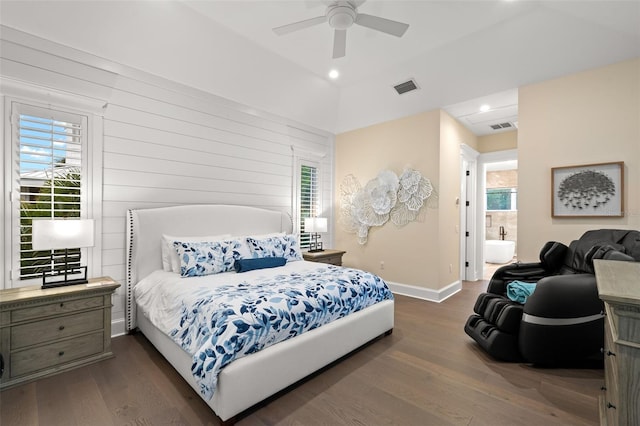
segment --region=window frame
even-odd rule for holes
[[[312,167],[316,169],[317,182],[316,187],[316,201],[315,216],[320,216],[323,210],[322,202],[323,198],[322,177],[322,171],[320,158],[314,158],[313,154],[306,153],[306,155],[302,154],[293,155],[295,159],[294,164],[295,169],[294,178],[294,192],[295,196],[294,211],[294,228],[293,232],[298,235],[299,244],[302,251],[309,248],[310,233],[303,233],[303,225],[304,225],[301,208],[302,206],[302,181],[302,167]]]
[[[517,211],[517,187],[502,187],[498,188],[486,188],[485,197],[485,202],[487,207],[486,210],[494,212],[511,211]],[[489,208],[489,202],[488,198],[492,190],[497,192],[492,192],[497,194],[499,190],[506,193],[508,190],[509,196],[509,209],[493,209]]]
[[[87,266],[87,274],[91,277],[102,273],[101,237],[102,233],[102,177],[103,113],[106,106],[104,102],[75,96],[32,85],[10,82],[2,89],[7,89],[2,104],[5,141],[0,159],[4,165],[3,188],[6,195],[3,213],[4,225],[2,234],[4,238],[2,272],[4,279],[2,288],[13,288],[42,283],[41,278],[20,280],[20,184],[19,179],[15,179],[19,174],[20,141],[16,126],[20,114],[29,111],[56,111],[61,114],[82,117],[86,125],[86,131],[82,142],[81,218],[93,218],[96,225],[95,229],[94,248],[81,248],[82,264]],[[11,92],[18,93],[15,97]]]

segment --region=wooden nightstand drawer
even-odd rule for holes
[[[75,300],[64,301],[22,309],[18,309],[11,312],[11,320],[13,323],[23,321],[54,315],[58,315],[93,308],[102,307],[104,303],[102,297],[92,297]]]
[[[100,330],[104,328],[104,314],[101,309],[77,314],[55,317],[45,321],[40,321],[16,326],[11,329],[11,341],[12,349],[16,350],[28,346],[81,334],[96,330]]]
[[[74,338],[55,342],[48,345],[32,348],[16,352],[11,354],[11,373],[12,377],[16,377],[59,365],[98,353],[103,352],[103,331]]]
[[[342,256],[344,255],[345,251],[327,249],[319,252],[304,252],[303,255],[304,260],[309,261],[330,264],[338,266],[342,266]]]
[[[322,263],[330,264],[340,266],[342,265],[342,256],[341,254],[339,255],[335,255],[326,257],[322,259]]]

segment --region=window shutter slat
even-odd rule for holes
[[[318,177],[318,167],[305,164],[302,164],[300,168],[300,198],[299,213],[300,221],[299,225],[300,243],[301,248],[308,248],[310,244],[310,234],[304,232],[304,218],[314,217],[318,214],[319,210]]]

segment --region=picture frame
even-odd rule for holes
[[[624,217],[624,162],[612,162],[585,165],[557,167],[551,169],[551,176],[552,218],[599,217]]]

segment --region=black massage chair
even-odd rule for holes
[[[549,366],[558,365],[566,366],[590,360],[601,361],[604,333],[604,321],[603,304],[598,296],[593,266],[593,259],[604,259],[626,261],[640,261],[640,231],[630,230],[601,229],[587,232],[568,246],[558,242],[547,242],[540,252],[540,263],[514,263],[499,268],[490,280],[487,291],[479,296],[474,307],[474,314],[468,318],[464,328],[466,333],[494,358],[504,361],[523,362]],[[508,283],[515,281],[537,283],[535,289],[523,305],[506,298]]]

